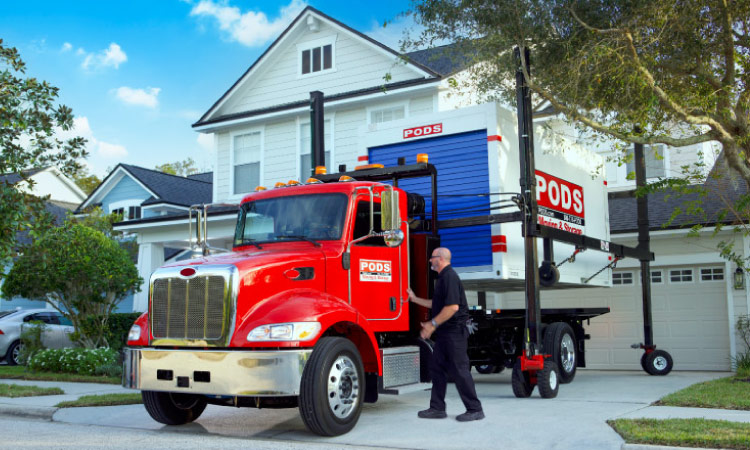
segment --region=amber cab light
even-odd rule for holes
[[[417,163],[428,163],[429,159],[428,154],[426,153],[419,153],[421,154],[417,154]]]
[[[355,171],[370,169],[383,168],[384,168],[384,164],[369,164],[365,165],[355,166]]]
[[[311,177],[306,180],[307,185],[308,184],[318,184],[322,183],[322,181],[316,178]]]
[[[327,170],[326,166],[316,166],[315,169],[315,174],[318,175],[323,175],[327,174]]]
[[[275,182],[274,188],[278,188],[287,187],[285,186],[287,185],[282,182],[277,182],[276,184]]]
[[[355,181],[355,179],[349,176],[343,175],[345,176],[341,176],[339,179],[340,182],[348,182]]]
[[[296,186],[302,184],[298,181],[294,180],[289,180],[287,184],[287,186]]]
[[[256,192],[263,191],[267,190],[267,188],[263,186],[257,186],[255,189]]]

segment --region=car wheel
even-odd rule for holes
[[[577,366],[577,344],[574,331],[569,324],[562,322],[555,322],[548,326],[545,331],[544,338],[544,351],[551,355],[551,361],[557,365],[560,378],[559,382],[563,384],[570,383],[575,377]]]
[[[6,354],[5,359],[8,365],[22,365],[21,356],[21,351],[23,350],[23,346],[20,341],[16,341],[11,344]]]
[[[205,397],[198,395],[188,394],[148,391],[142,391],[142,397],[145,408],[151,417],[158,422],[168,425],[182,425],[196,420],[202,413],[205,409],[207,404]]]
[[[339,337],[324,337],[317,343],[309,360],[305,366],[302,377],[299,400],[299,410],[304,423],[310,431],[323,436],[337,436],[348,432],[355,426],[360,416],[365,387],[364,369],[360,355],[355,345],[347,339]]]

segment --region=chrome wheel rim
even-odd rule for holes
[[[20,364],[20,354],[22,350],[22,345],[19,345],[14,348],[11,356],[15,364]]]
[[[567,373],[572,372],[575,366],[575,345],[572,337],[568,334],[564,334],[564,335],[561,341],[560,352],[560,357],[563,371]]]
[[[552,390],[555,390],[557,387],[558,381],[556,372],[553,370],[551,370],[549,376],[549,385]]]
[[[667,361],[665,357],[661,356],[658,356],[654,359],[653,364],[654,368],[660,371],[664,370],[667,366]]]
[[[341,355],[334,361],[328,374],[327,391],[329,405],[333,414],[340,419],[345,419],[353,413],[358,400],[360,391],[357,371],[352,359],[347,356]]]

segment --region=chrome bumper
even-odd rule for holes
[[[174,350],[125,348],[124,352],[123,373],[123,386],[127,388],[152,391],[173,392],[228,396],[299,396],[302,373],[312,350],[266,351],[246,351],[188,350]]]

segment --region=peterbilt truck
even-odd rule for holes
[[[438,220],[436,187],[440,184],[435,165],[424,162],[391,167],[369,166],[353,172],[317,176],[303,183],[291,182],[247,194],[240,203],[232,252],[204,256],[158,268],[149,279],[149,309],[133,325],[125,351],[124,386],[141,390],[146,411],[158,422],[174,425],[196,420],[208,404],[263,408],[297,407],[308,430],[321,435],[339,435],[351,430],[358,421],[363,402],[377,402],[378,396],[428,388],[431,341],[419,339],[420,322],[430,319],[428,310],[408,302],[407,287],[422,297],[431,297],[434,274],[428,270],[427,257],[440,243],[440,226],[459,227],[479,221],[495,222],[492,215],[460,221]],[[513,391],[519,397],[529,396],[536,383],[543,398],[555,397],[559,383],[571,382],[577,367],[585,366],[583,321],[608,312],[608,308],[541,309],[547,364],[532,380],[517,361],[524,348],[524,310],[480,309],[471,311],[469,353],[473,365],[482,372],[494,372],[513,367]],[[432,178],[432,202],[425,202],[424,196],[395,186],[415,177]],[[509,281],[523,275],[492,269],[492,275]]]

